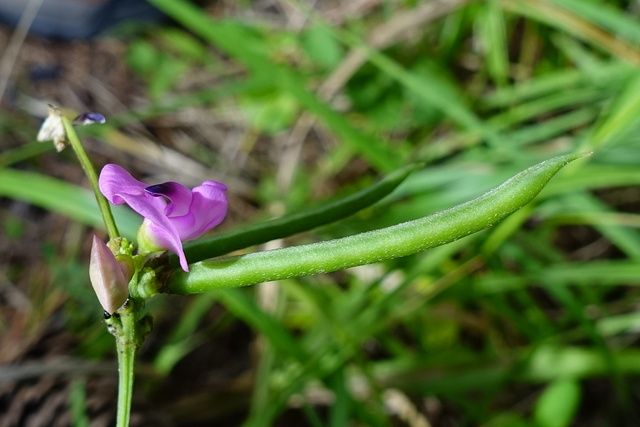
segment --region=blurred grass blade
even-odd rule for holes
[[[437,108],[458,124],[488,140],[495,147],[508,148],[507,144],[500,144],[504,141],[495,130],[483,122],[463,101],[463,95],[455,84],[449,79],[431,70],[421,69],[419,73],[408,70],[390,58],[377,51],[363,45],[356,37],[347,37],[353,46],[364,50],[370,62],[388,75],[394,78],[423,103]]]
[[[302,364],[309,359],[309,356],[288,331],[272,317],[268,315],[258,307],[256,303],[240,290],[236,289],[224,289],[226,290],[214,292],[215,297],[224,304],[226,308],[236,316],[243,320],[262,333],[275,348],[280,352],[288,355]]]
[[[624,81],[631,73],[635,73],[635,69],[628,64],[617,61],[612,62],[604,62],[579,70],[573,69],[557,71],[553,73],[540,76],[515,85],[501,88],[482,99],[483,103],[489,107],[498,108],[508,106],[512,104],[556,94],[569,90],[583,88],[590,90],[597,90],[610,85],[617,88],[620,81]]]
[[[401,166],[402,161],[383,141],[371,135],[365,135],[351,125],[345,117],[332,109],[306,88],[305,83],[298,73],[269,59],[268,54],[270,49],[259,35],[236,23],[228,21],[212,21],[195,6],[182,0],[148,0],[155,6],[211,43],[219,47],[232,57],[242,62],[257,75],[264,74],[268,75],[275,86],[290,94],[307,109],[316,115],[347,144],[351,145],[354,149],[380,171],[389,172]]]
[[[79,378],[77,378],[72,380],[69,393],[69,405],[72,421],[72,425],[75,427],[89,427],[90,425],[89,418],[87,414],[86,387],[86,380]]]
[[[572,11],[586,20],[592,22],[624,39],[637,45],[640,44],[640,26],[638,26],[637,15],[616,8],[604,1],[564,0],[547,0],[548,2]]]
[[[377,67],[385,74],[394,79],[423,104],[441,111],[456,123],[470,131],[477,134],[497,147],[508,148],[510,146],[501,144],[502,140],[496,131],[482,121],[465,102],[465,96],[453,79],[449,78],[449,71],[435,61],[431,61],[425,58],[423,64],[429,65],[415,70],[408,69],[387,55],[372,47],[360,37],[352,32],[334,28],[334,36],[352,48],[356,52],[363,55],[369,62]],[[496,8],[493,9],[495,19],[490,25],[499,23],[501,12],[496,2]],[[326,25],[313,11],[308,11],[311,15],[311,19]],[[499,50],[504,44],[494,49]]]
[[[347,385],[347,377],[343,368],[337,370],[329,377],[328,382],[335,397],[335,401],[333,405],[331,405],[329,416],[329,422],[328,427],[342,427],[348,425],[349,423],[351,407],[353,404]]]
[[[502,87],[507,84],[509,77],[509,59],[507,55],[505,26],[504,19],[504,13],[498,1],[494,0],[488,0],[482,5],[482,9],[478,16],[478,20],[477,24],[481,33],[482,39],[482,48],[486,51],[487,63],[487,70],[498,87]]]
[[[91,192],[55,178],[35,173],[10,169],[0,169],[0,195],[22,201],[69,217],[81,223],[98,228],[104,229],[104,224],[96,203],[95,198]],[[114,214],[119,227],[124,236],[133,239],[142,220],[139,216],[126,208],[115,207]]]
[[[637,230],[612,224],[601,223],[603,224],[594,224],[594,228],[597,230],[628,257],[636,260],[640,259],[640,232]],[[610,207],[592,194],[585,192],[577,192],[564,197],[570,207],[577,210],[582,210],[592,212],[611,213]]]
[[[539,397],[534,408],[534,417],[537,426],[544,427],[567,427],[571,424],[579,405],[580,401],[581,392],[579,383],[575,380],[569,379],[560,379],[550,384]]]
[[[316,208],[286,216],[266,222],[246,226],[238,230],[207,238],[200,239],[185,245],[185,253],[190,263],[229,253],[233,251],[245,248],[312,229],[347,217],[377,202],[389,194],[413,172],[418,168],[420,164],[412,164],[391,173],[378,182],[356,193],[342,199],[326,203]],[[177,264],[177,257],[173,256],[171,262]]]
[[[617,97],[613,101],[609,110],[599,124],[593,127],[593,131],[586,143],[585,149],[596,149],[606,144],[615,142],[620,136],[637,124],[637,119],[640,115],[640,72],[636,72],[620,90]]]
[[[640,63],[640,51],[631,44],[613,34],[602,29],[599,20],[593,20],[589,17],[583,16],[565,7],[565,0],[558,1],[536,0],[511,0],[503,3],[506,8],[564,31],[601,48],[604,51],[635,65]],[[580,2],[584,4],[589,2]],[[617,19],[618,22],[623,22]]]
[[[33,142],[1,152],[0,155],[0,169],[25,160],[31,158],[49,151],[53,151],[53,146],[50,144],[43,144],[39,142]]]
[[[586,347],[559,346],[545,345],[538,348],[534,351],[521,375],[522,379],[530,381],[552,381],[565,378],[570,379],[584,378],[608,374],[608,365],[599,351]],[[623,373],[636,374],[640,373],[640,351],[636,349],[626,349],[613,353],[615,363]]]
[[[552,181],[545,190],[545,194],[558,194],[563,192],[580,190],[581,189],[589,189],[594,190],[617,186],[623,186],[640,185],[640,169],[637,165],[609,164],[590,164],[588,168],[582,168],[574,169],[571,174],[564,175],[561,179]]]
[[[530,125],[523,129],[519,129],[505,136],[511,143],[512,145],[520,147],[525,145],[544,142],[552,138],[563,135],[577,128],[591,124],[597,117],[600,110],[597,108],[588,106],[558,116],[544,121],[538,124]]]
[[[594,286],[612,287],[622,285],[637,285],[640,274],[640,262],[629,260],[605,260],[585,262],[562,263],[547,265],[540,272],[526,272],[517,276],[509,274],[497,273],[474,279],[473,290],[479,294],[489,294],[499,292],[507,292],[529,286],[537,286],[545,282],[551,282],[563,285]]]
[[[166,376],[182,358],[198,344],[196,329],[210,311],[212,307],[217,301],[214,293],[207,293],[199,295],[187,303],[189,305],[182,311],[183,315],[179,317],[177,323],[173,328],[163,345],[158,351],[153,361],[154,370]]]

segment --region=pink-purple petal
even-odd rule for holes
[[[153,185],[145,188],[145,191],[149,194],[156,197],[166,197],[170,201],[165,208],[165,212],[168,217],[182,216],[188,213],[192,200],[192,193],[190,189],[176,182],[165,182],[165,183]]]
[[[145,220],[150,237],[156,246],[170,251],[178,255],[181,267],[185,272],[189,272],[188,263],[182,246],[182,242],[177,233],[173,232],[155,224]]]
[[[213,181],[208,181],[193,189],[193,202],[191,208],[191,212],[197,213],[195,220],[191,227],[189,237],[183,237],[189,239],[197,237],[206,231],[218,225],[222,222],[226,215],[228,207],[228,203],[226,195],[222,189],[222,187],[226,189],[224,185],[221,187],[215,184],[221,184]]]
[[[135,211],[152,222],[170,230],[175,230],[171,223],[164,213],[166,203],[160,198],[155,197],[145,192],[146,184],[139,181],[134,178],[124,169],[118,165],[108,164],[102,170],[99,179],[99,186],[101,191],[110,202],[116,205],[126,203]]]
[[[123,196],[125,194],[133,196],[142,194],[146,185],[132,177],[126,170],[119,166],[114,164],[106,164],[103,168],[100,174],[99,181],[99,187],[103,195],[112,203],[118,205],[126,202]]]

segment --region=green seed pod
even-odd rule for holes
[[[217,258],[192,264],[190,273],[176,271],[170,275],[167,281],[166,291],[181,294],[199,293],[214,289],[244,286],[275,280],[335,271],[351,267],[378,262],[415,253],[454,241],[493,225],[531,201],[560,169],[568,163],[587,154],[571,154],[553,158],[533,166],[517,174],[499,186],[468,202],[425,217],[385,228],[329,241],[237,256]]]

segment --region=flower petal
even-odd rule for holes
[[[113,164],[106,164],[103,168],[100,174],[99,181],[99,188],[103,195],[112,203],[116,205],[122,204],[126,202],[124,195],[137,196],[144,194],[144,189],[146,185],[132,177],[130,173],[120,166]]]
[[[153,196],[159,197],[160,196],[166,197],[171,202],[166,205],[165,210],[166,215],[170,217],[181,216],[185,215],[189,212],[192,201],[192,191],[186,187],[176,182],[166,182],[164,183],[150,186],[145,188],[145,191]]]
[[[193,201],[189,212],[196,214],[194,220],[190,225],[189,231],[175,224],[183,240],[187,240],[195,238],[214,227],[220,224],[224,219],[227,213],[228,207],[228,200],[225,193],[227,188],[224,184],[214,181],[205,181],[202,185],[198,186],[193,189]]]
[[[145,191],[146,184],[135,179],[123,168],[117,165],[111,164],[106,164],[102,170],[99,179],[99,187],[101,191],[110,202],[116,205],[126,203],[135,211],[152,222],[169,230],[178,238],[179,237],[177,232],[165,214],[166,203],[162,198],[154,197]]]
[[[145,240],[149,240],[151,244],[151,251],[153,251],[161,249],[168,250],[178,255],[181,267],[185,272],[189,272],[188,264],[182,245],[181,239],[178,235],[146,219],[145,219],[138,233],[138,241],[141,249],[145,250]]]

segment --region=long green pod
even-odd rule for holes
[[[468,202],[425,217],[385,228],[334,240],[238,256],[218,258],[192,264],[190,274],[176,270],[167,279],[165,291],[180,294],[199,293],[214,289],[244,286],[275,280],[335,271],[355,266],[378,262],[415,253],[456,240],[495,224],[533,199],[562,167],[585,154],[571,154],[553,158],[537,164],[514,176],[499,186]]]
[[[404,167],[386,175],[383,179],[368,187],[353,194],[335,201],[326,203],[321,206],[268,221],[249,225],[239,229],[211,237],[202,239],[186,244],[184,249],[187,258],[191,263],[222,255],[251,246],[264,243],[272,240],[289,236],[340,220],[354,214],[363,209],[372,205],[389,194],[413,172],[418,168],[420,164],[416,163]],[[171,256],[169,261],[173,267],[178,265],[177,256]]]

